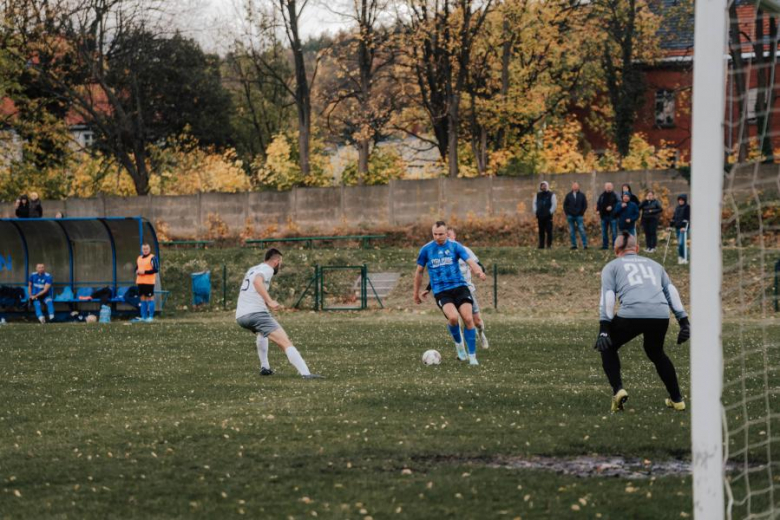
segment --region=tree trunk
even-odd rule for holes
[[[476,154],[479,173],[481,175],[486,175],[487,173],[488,160],[487,151],[487,131],[484,126],[480,125],[479,128],[479,143],[478,154]]]
[[[450,98],[450,103],[448,109],[448,126],[449,128],[447,157],[448,161],[448,175],[452,178],[457,178],[459,171],[458,157],[459,111],[460,96],[458,92],[453,92]]]
[[[358,51],[358,62],[360,77],[361,108],[364,116],[370,114],[371,92],[371,80],[373,61],[373,53],[369,46],[373,41],[373,28],[371,24],[371,15],[369,8],[368,0],[361,0],[358,16],[359,22],[360,36]],[[361,128],[361,139],[358,144],[358,185],[364,184],[365,179],[368,174],[370,149],[370,137],[366,135],[365,128]]]
[[[149,180],[145,162],[144,160],[139,161],[139,155],[143,160],[143,150],[139,151],[138,146],[134,147],[133,158],[130,157],[124,150],[112,149],[112,153],[118,160],[130,177],[133,182],[137,195],[146,195],[149,191]]]
[[[736,2],[729,3],[729,16],[730,20],[729,33],[729,50],[732,60],[734,74],[733,72],[732,76],[736,92],[738,112],[738,121],[739,121],[736,139],[738,144],[737,161],[744,162],[747,156],[747,143],[743,139],[743,135],[747,124],[746,120],[745,99],[746,92],[744,63],[742,56],[740,28]]]
[[[311,124],[311,108],[310,89],[306,72],[304,53],[298,30],[298,13],[295,0],[281,0],[283,9],[287,10],[288,35],[294,60],[295,76],[295,102],[298,113],[299,147],[299,162],[303,178],[310,176],[310,146]]]
[[[511,28],[508,20],[505,17],[503,24],[504,42],[502,43],[501,66],[501,85],[500,90],[501,102],[506,106],[508,103],[508,96],[510,84],[510,66],[512,55],[512,49],[516,37],[514,32]],[[506,137],[506,126],[501,126],[497,132],[495,148],[500,149],[504,147],[504,141]]]
[[[756,13],[754,24],[756,33],[753,46],[757,71],[757,82],[755,106],[753,107],[756,115],[756,131],[762,150],[766,134],[765,127],[767,112],[767,97],[765,89],[767,85],[767,67],[771,66],[764,57],[764,31],[763,29],[764,17],[762,10],[758,9]],[[770,140],[769,156],[771,157],[772,153]]]
[[[625,157],[630,151],[630,144],[638,111],[643,103],[645,91],[643,72],[634,61],[633,48],[635,44],[637,11],[636,0],[628,0],[624,20],[620,13],[619,7],[624,0],[610,0],[607,25],[610,39],[619,47],[619,56],[613,58],[609,42],[605,42],[602,59],[608,92],[614,115],[612,136],[621,157]]]
[[[772,144],[773,112],[774,106],[777,96],[777,92],[773,85],[768,85],[768,96],[766,112],[766,126],[767,130],[764,134],[764,138],[761,149],[766,151],[767,162],[774,162],[774,152]],[[769,50],[769,62],[771,67],[776,68],[775,60],[775,56],[778,50],[776,43],[778,39],[778,32],[777,21],[775,17],[770,17],[769,22],[769,39],[772,43]],[[773,71],[769,76],[771,78],[775,77],[777,71]]]
[[[370,147],[370,140],[364,139],[358,143],[358,185],[363,185],[368,174],[369,169]]]
[[[487,140],[487,133],[484,126],[480,125],[477,117],[476,98],[472,83],[469,87],[470,93],[470,127],[472,152],[474,156],[479,175],[482,176],[486,174],[487,162],[486,150]]]
[[[616,115],[616,125],[617,135],[616,143],[621,156],[625,157],[629,154],[631,137],[633,132],[633,125],[635,117],[633,93],[636,70],[633,58],[633,49],[636,9],[634,0],[629,0],[629,15],[621,52],[621,64],[622,76],[620,101]]]
[[[768,41],[773,42],[765,49],[764,26],[765,14],[759,9],[755,19],[755,35],[753,47],[757,72],[757,93],[755,103],[755,107],[757,135],[763,161],[772,164],[774,156],[772,144],[772,108],[775,100],[774,89],[772,84],[774,63],[774,55],[777,50],[774,45],[777,35],[777,26],[774,17],[769,18],[769,36]]]
[[[304,179],[310,175],[310,131],[311,127],[310,116],[310,106],[307,110],[299,108],[299,133],[298,137],[299,153],[299,163],[302,175]]]

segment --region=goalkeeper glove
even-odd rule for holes
[[[600,352],[604,352],[611,348],[612,342],[610,336],[610,321],[600,321],[600,331],[594,347],[594,349]]]
[[[690,336],[690,323],[687,317],[686,317],[679,320],[680,330],[678,334],[677,340],[677,344],[679,345],[689,340]]]

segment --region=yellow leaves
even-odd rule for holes
[[[535,136],[525,136],[518,147],[493,153],[490,157],[489,171],[512,175],[534,173],[556,174],[561,173],[588,173],[594,171],[638,170],[651,169],[667,169],[673,166],[676,156],[676,150],[663,142],[657,147],[649,144],[644,135],[639,132],[632,137],[629,154],[622,159],[614,148],[607,149],[600,157],[589,149],[583,135],[581,123],[572,115],[562,122],[548,125]]]
[[[207,216],[206,224],[207,230],[207,238],[212,240],[217,239],[223,239],[230,236],[230,231],[228,226],[222,219],[218,213],[213,213],[209,212]]]
[[[157,165],[157,170],[150,180],[150,192],[155,195],[183,195],[201,192],[236,192],[245,191],[251,188],[250,178],[244,171],[242,162],[238,159],[235,150],[230,148],[220,152],[212,147],[201,148],[197,140],[187,133],[168,140],[164,148],[153,147],[150,155],[153,159],[150,165]]]
[[[564,173],[585,172],[593,169],[593,157],[582,154],[580,144],[582,131],[581,124],[573,117],[569,117],[564,123],[558,126],[550,126],[544,130],[542,139],[543,143],[542,149],[540,154],[543,166],[542,171],[549,173]]]
[[[672,167],[676,152],[673,148],[661,146],[659,149],[649,144],[642,133],[636,133],[631,137],[629,154],[622,161],[622,169],[627,170],[660,169],[664,169]]]
[[[134,183],[127,172],[117,164],[114,160],[99,153],[90,154],[82,152],[75,155],[70,166],[70,182],[69,197],[93,197],[102,194],[122,196],[132,196],[136,194]]]
[[[376,147],[373,150],[369,159],[369,166],[368,171],[363,180],[364,185],[374,185],[387,184],[390,180],[404,178],[406,174],[407,164],[403,159],[396,151],[389,147]],[[356,161],[349,164],[343,171],[341,180],[343,185],[354,185],[358,184],[358,176],[357,163]]]
[[[304,177],[297,159],[299,155],[297,147],[297,135],[289,136],[282,134],[277,134],[267,148],[266,153],[266,161],[262,163],[256,160],[252,165],[258,184],[263,187],[269,187],[281,191],[291,189],[296,186],[326,186],[332,184],[331,168],[327,158],[322,152],[323,145],[317,140],[313,138],[310,144],[310,174]]]
[[[202,192],[239,192],[251,189],[251,182],[233,148],[218,152],[214,147],[201,148],[197,140],[186,134],[167,140],[165,146],[151,146],[147,167],[150,172],[149,191],[151,195],[187,195]],[[72,156],[65,173],[69,182],[68,197],[92,197],[102,194],[120,196],[136,196],[135,186],[129,174],[112,158],[97,152],[90,153],[78,152]]]

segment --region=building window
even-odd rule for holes
[[[747,111],[747,123],[756,123],[757,119],[756,106],[757,101],[758,89],[756,88],[751,88],[748,90]]]
[[[85,147],[89,147],[93,145],[94,143],[94,132],[90,131],[86,131],[82,133],[82,146]]]
[[[675,107],[675,96],[674,91],[670,90],[656,90],[655,109],[655,116],[656,126],[664,128],[674,127]]]

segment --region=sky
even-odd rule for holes
[[[197,40],[207,52],[216,52],[223,54],[229,47],[236,34],[240,34],[241,30],[243,0],[177,0],[182,12],[180,16],[177,16],[179,29],[187,35]],[[343,18],[324,5],[335,5],[332,0],[309,0],[301,22],[301,34],[304,40],[325,33],[333,34],[348,25]]]

